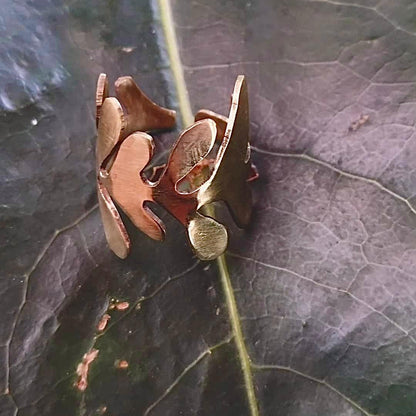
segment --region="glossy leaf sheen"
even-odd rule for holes
[[[253,156],[262,178],[253,185],[255,201],[254,214],[248,231],[232,230],[227,258],[247,349],[253,364],[253,374],[260,415],[293,416],[371,415],[412,416],[416,408],[416,248],[415,174],[415,10],[411,0],[289,1],[173,1],[172,5],[184,71],[193,110],[206,107],[227,115],[232,86],[237,74],[245,73],[249,84]],[[0,390],[0,415],[94,415],[105,407],[110,415],[249,415],[245,389],[215,264],[197,262],[188,247],[183,229],[166,215],[167,241],[161,245],[130,229],[134,250],[126,262],[116,258],[106,246],[96,204],[93,155],[95,128],[94,93],[96,76],[104,69],[113,81],[118,75],[132,75],[148,95],[162,106],[175,106],[175,93],[156,9],[145,1],[7,1],[3,7],[0,52],[1,221]],[[74,389],[76,366],[93,346],[100,351],[92,365],[85,394]],[[113,298],[130,303],[127,311],[113,311],[105,333],[96,338],[96,326]],[[174,140],[167,134],[155,139],[158,151]],[[128,369],[116,369],[117,360],[127,360]],[[351,128],[363,115],[369,118],[358,128]]]

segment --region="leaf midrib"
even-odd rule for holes
[[[233,337],[238,353],[239,361],[244,379],[244,385],[251,416],[259,416],[258,404],[256,398],[250,358],[248,354],[241,326],[241,322],[225,255],[221,255],[217,260],[218,269],[223,289],[223,294],[226,301],[228,314],[232,329]],[[171,8],[169,0],[158,0],[159,10],[167,49],[175,86],[182,123],[183,128],[191,125],[194,121],[190,102],[185,81],[183,67],[179,52],[178,44],[174,27],[174,22]],[[213,207],[206,207],[206,213],[213,217],[215,213]]]

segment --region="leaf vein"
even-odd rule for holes
[[[253,368],[258,371],[277,370],[292,373],[309,380],[317,383],[326,387],[335,393],[366,416],[377,416],[366,411],[364,408],[327,382],[327,381],[319,379],[299,371],[286,366],[261,364],[252,364]]]
[[[366,302],[362,299],[351,293],[348,290],[342,289],[318,282],[308,277],[286,268],[273,265],[254,259],[246,257],[233,253],[229,253],[230,256],[236,258],[247,261],[252,262],[271,269],[285,272],[293,275],[298,278],[328,290],[335,291],[349,296],[357,302],[361,304],[375,313],[382,317],[394,326],[407,337],[409,338],[412,343],[416,344],[416,339],[408,332],[411,332],[407,330],[383,313],[382,311],[378,310]]]
[[[138,309],[142,303],[152,299],[158,294],[167,286],[171,283],[184,277],[190,272],[196,268],[200,263],[199,259],[191,266],[182,272],[176,275],[169,277],[148,295],[140,297],[137,301],[133,303],[131,307],[121,316],[116,320],[109,324],[105,330],[96,336],[97,339],[101,337],[107,333],[113,326],[117,324],[124,319],[133,311]]]
[[[231,341],[232,337],[231,337],[209,348],[203,352],[193,361],[185,367],[185,368],[176,378],[158,399],[153,402],[150,406],[148,406],[144,413],[144,416],[149,415],[152,410],[157,406],[170,394],[186,375],[202,361],[210,355],[211,355],[213,351],[227,344]]]
[[[95,211],[99,207],[96,203],[93,207],[84,213],[75,220],[66,226],[59,229],[55,230],[52,236],[44,246],[35,260],[31,268],[23,275],[24,279],[23,293],[22,300],[19,306],[11,331],[9,339],[7,343],[8,350],[7,357],[8,355],[7,361],[8,365],[6,371],[6,389],[10,392],[10,345],[13,339],[15,332],[23,307],[26,302],[27,298],[28,286],[30,278],[44,257],[48,250],[59,235],[68,230],[77,226],[82,221]]]
[[[251,416],[258,416],[259,414],[250,362],[241,329],[240,319],[232,286],[226,262],[225,256],[221,255],[217,260],[220,275],[228,310],[229,317],[232,327],[241,367],[243,373],[245,388]],[[178,46],[170,4],[169,0],[158,0],[161,17],[161,21],[164,31],[166,44],[170,61],[184,127],[193,123],[193,118],[191,106],[184,77],[183,65],[181,61]],[[214,217],[213,207],[207,207],[207,210],[212,209],[210,217]]]
[[[412,213],[416,215],[416,208],[411,204],[407,198],[386,187],[376,179],[370,178],[349,172],[338,168],[327,162],[323,161],[311,156],[304,153],[289,153],[277,152],[266,150],[253,146],[251,146],[252,151],[262,154],[278,157],[293,159],[298,159],[307,161],[324,167],[333,171],[337,173],[341,176],[351,179],[358,180],[373,185],[394,198],[400,201],[406,205]]]

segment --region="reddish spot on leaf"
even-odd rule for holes
[[[123,369],[123,370],[128,368],[129,367],[129,363],[125,360],[116,360],[115,363],[115,367],[119,369]]]
[[[99,350],[95,349],[91,349],[90,351],[84,354],[82,362],[78,364],[76,371],[79,377],[76,386],[80,391],[85,391],[88,385],[88,380],[87,382],[88,377],[89,369],[90,364],[94,361],[98,354]]]
[[[115,304],[115,308],[120,311],[125,310],[129,308],[129,302],[123,301],[125,302],[120,302]]]
[[[349,126],[349,131],[356,131],[362,126],[366,123],[367,123],[369,119],[369,115],[365,114],[363,115],[361,115],[359,119],[351,123],[350,128]]]
[[[106,327],[108,322],[111,318],[112,317],[108,314],[104,314],[100,321],[99,322],[97,326],[97,330],[99,331],[103,331]]]

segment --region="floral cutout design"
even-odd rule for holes
[[[162,222],[149,210],[144,206],[144,202],[137,201],[138,206],[144,208],[131,208],[135,200],[127,201],[125,197],[134,193],[130,180],[125,184],[127,191],[126,195],[119,191],[120,177],[109,179],[109,172],[113,163],[118,156],[119,145],[136,129],[146,131],[157,128],[172,128],[175,123],[175,111],[160,107],[154,103],[140,90],[131,77],[122,77],[115,82],[117,98],[109,96],[108,80],[106,74],[100,74],[97,84],[96,99],[96,116],[98,130],[97,134],[96,157],[97,187],[99,205],[105,233],[108,244],[115,254],[121,258],[125,258],[129,253],[131,243],[127,232],[116,207],[113,198],[127,214],[133,223],[153,238],[158,239],[163,239],[164,229]],[[146,166],[150,159],[153,151],[153,141],[148,135],[142,148],[145,152],[144,160],[141,155],[142,163]],[[141,189],[147,189],[138,172],[133,172],[131,179],[140,178],[133,183]],[[137,140],[135,135],[132,141]],[[115,186],[113,180],[118,184]]]
[[[158,106],[147,98],[130,77],[119,78],[116,82],[116,97],[108,97],[108,83],[102,74],[97,85],[97,110],[98,128],[97,151],[97,182],[102,216],[107,240],[111,249],[120,257],[126,257],[130,249],[130,240],[113,201],[121,208],[135,225],[147,235],[156,240],[164,240],[165,230],[163,223],[147,206],[146,202],[155,202],[162,206],[186,228],[189,241],[197,256],[203,260],[213,260],[226,250],[228,239],[226,227],[208,215],[204,207],[214,201],[224,201],[229,208],[236,223],[241,227],[247,225],[251,214],[251,191],[247,183],[258,176],[254,166],[250,164],[248,101],[247,87],[244,76],[238,76],[233,93],[230,113],[228,118],[207,110],[201,110],[196,117],[196,122],[184,130],[173,147],[166,165],[155,167],[150,180],[143,177],[142,173],[152,159],[154,146],[153,139],[144,130],[167,128],[173,126],[174,112]],[[215,158],[209,158],[217,140],[220,144]]]

